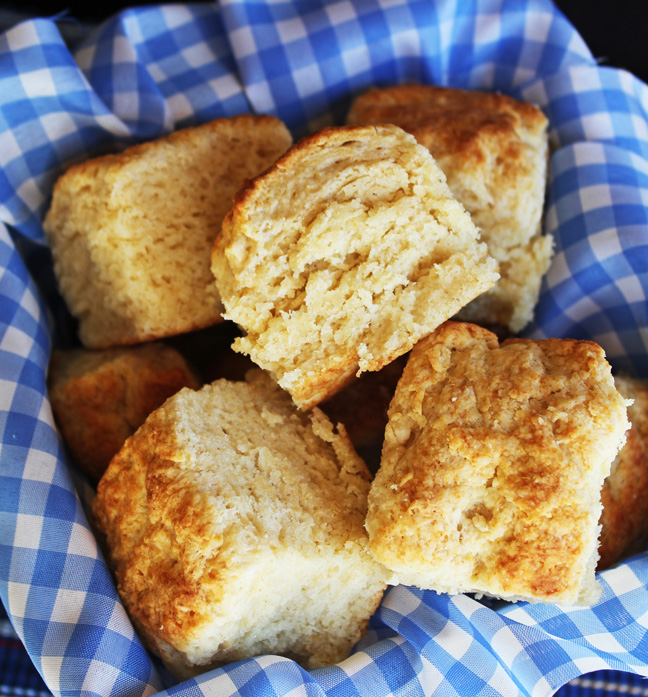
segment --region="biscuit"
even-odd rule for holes
[[[403,85],[370,90],[355,100],[348,115],[349,123],[393,123],[414,135],[419,143],[428,148],[445,174],[451,191],[470,213],[492,255],[499,262],[501,278],[495,287],[481,295],[458,314],[458,319],[483,324],[501,324],[516,333],[531,320],[538,297],[542,278],[550,263],[553,247],[553,237],[540,234],[547,174],[547,119],[537,107],[500,94],[421,85]]]
[[[377,370],[409,350],[415,343],[498,280],[497,267],[465,209],[452,197],[443,174],[427,151],[400,128],[390,125],[328,128],[299,141],[264,174],[254,179],[238,194],[213,248],[212,267],[227,316],[239,325],[245,333],[233,346],[269,372],[303,410],[332,396],[361,372]]]
[[[71,167],[56,183],[44,227],[51,243],[55,273],[63,296],[71,313],[78,319],[80,340],[87,348],[105,348],[154,340],[221,322],[222,307],[210,270],[210,250],[233,197],[245,179],[261,172],[289,147],[292,138],[283,124],[275,117],[241,115],[178,131],[153,141],[132,147],[123,152],[92,159]]]
[[[116,453],[152,411],[183,387],[199,388],[199,382],[193,370],[175,349],[156,342],[137,346],[93,351],[86,349],[55,350],[52,355],[48,377],[49,395],[54,415],[75,463],[94,480],[99,479]]]
[[[391,574],[370,556],[364,523],[370,474],[342,430],[339,434],[320,410],[302,414],[268,376],[255,369],[245,381],[218,380],[197,392],[184,389],[155,411],[115,457],[99,485],[92,509],[97,525],[104,534],[122,599],[141,635],[175,675],[184,678],[220,664],[267,653],[286,655],[310,669],[346,659],[381,599]]]
[[[628,410],[631,427],[627,435],[627,441],[612,464],[610,473],[604,483],[601,494],[603,509],[600,520],[601,528],[598,569],[603,570],[633,553],[641,551],[648,537],[648,381],[619,375],[614,379],[618,390],[624,398],[635,400]]]
[[[495,334],[475,325],[449,321],[414,347],[391,404],[381,464],[370,491],[367,521],[371,549],[376,558],[398,574],[400,582],[447,593],[473,592],[501,598],[573,605],[592,604],[601,593],[595,575],[601,507],[600,490],[628,427],[626,401],[618,394],[602,348],[591,341],[508,339],[500,345]]]

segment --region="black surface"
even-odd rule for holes
[[[636,75],[644,81],[648,83],[648,52],[647,48],[648,38],[648,0],[595,0],[591,2],[584,0],[556,0],[555,4],[565,15],[577,29],[594,55],[601,64],[628,70]]]

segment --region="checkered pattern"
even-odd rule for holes
[[[557,74],[531,81],[518,90],[517,96],[539,104],[546,111],[551,123],[551,139],[555,150],[551,163],[552,173],[545,228],[556,235],[556,253],[536,314],[535,325],[527,331],[537,337],[560,336],[592,339],[603,345],[614,368],[643,377],[648,377],[648,282],[648,87],[627,72],[589,65],[572,67]]]
[[[491,1],[399,2],[248,2],[226,0],[220,3],[235,58],[252,107],[257,111],[276,114],[297,134],[343,119],[352,96],[372,86],[410,81],[470,88],[495,89],[507,92],[538,75],[548,75],[572,65],[591,64],[591,56],[580,38],[562,16],[544,2]]]
[[[198,695],[380,697],[395,694],[456,696],[581,695],[635,691],[640,675],[648,675],[648,556],[642,555],[600,575],[605,597],[593,608],[569,610],[549,606],[490,602],[395,587],[387,593],[356,653],[341,664],[307,673],[287,658],[267,657],[236,663],[177,685],[143,649],[125,613],[87,523],[82,503],[88,486],[77,479],[55,430],[46,391],[46,369],[52,345],[64,344],[74,329],[58,296],[41,222],[55,177],[73,161],[168,132],[175,128],[249,110],[278,114],[298,136],[321,125],[341,122],[352,96],[372,85],[412,81],[497,90],[539,103],[550,117],[553,149],[546,228],[557,237],[557,253],[546,280],[531,335],[589,338],[602,342],[615,366],[639,375],[648,371],[648,88],[626,72],[599,67],[566,19],[545,0],[222,0],[218,4],[170,5],[130,10],[107,22],[71,56],[52,20],[29,21],[0,36],[0,593],[17,633],[52,693],[65,696],[138,697],[155,693],[191,697]]]

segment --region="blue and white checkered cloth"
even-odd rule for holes
[[[66,455],[55,429],[46,390],[46,373],[51,347],[66,341],[71,330],[58,295],[41,223],[53,182],[69,163],[216,117],[250,111],[277,114],[299,136],[322,125],[341,122],[352,97],[371,86],[411,81],[501,91],[539,104],[550,118],[553,150],[546,227],[557,239],[557,252],[544,286],[530,336],[588,338],[603,344],[614,367],[648,378],[648,87],[626,72],[599,66],[570,23],[545,0],[223,0],[217,4],[169,5],[129,10],[110,20],[71,54],[52,19],[28,20],[0,36],[0,596],[15,628],[51,692],[72,697],[138,697],[155,693],[180,697],[240,695],[256,697],[430,695],[468,697],[550,695],[574,678],[597,671],[594,676],[562,688],[561,694],[584,695],[601,684],[639,695],[638,676],[648,676],[648,555],[644,553],[599,575],[605,594],[596,607],[573,610],[544,605],[493,603],[400,587],[390,588],[355,654],[341,664],[307,673],[290,660],[271,656],[239,662],[176,686],[142,647],[123,608],[84,514],[84,485],[66,463]]]

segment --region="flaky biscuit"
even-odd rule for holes
[[[49,395],[54,415],[75,463],[94,480],[98,480],[127,438],[141,426],[149,414],[183,387],[199,388],[199,381],[193,369],[178,351],[159,342],[149,344],[94,351],[86,349],[54,350],[50,364],[48,378]]]
[[[197,392],[184,389],[155,411],[115,457],[99,485],[92,509],[99,528],[106,535],[110,561],[115,571],[122,600],[143,637],[176,676],[186,677],[222,663],[267,653],[288,655],[309,669],[346,659],[380,600],[390,574],[370,556],[364,523],[370,475],[343,432],[337,433],[322,412],[300,413],[283,391],[257,369],[246,382],[218,380]]]
[[[87,348],[104,348],[153,340],[204,327],[221,321],[222,306],[209,268],[211,247],[234,195],[243,182],[268,167],[291,143],[291,135],[278,119],[268,116],[243,115],[215,120],[200,126],[186,128],[118,153],[92,159],[71,167],[55,184],[51,205],[43,225],[50,240],[59,287],[71,313],[79,320],[79,337]]]
[[[628,428],[626,402],[616,390],[602,347],[589,341],[508,339],[500,345],[494,334],[473,324],[449,322],[414,347],[391,404],[381,464],[370,491],[367,521],[371,548],[377,559],[397,573],[401,582],[446,593],[475,592],[512,600],[520,599],[569,605],[594,603],[600,594],[594,575],[597,558],[601,487]]]
[[[444,176],[426,149],[397,126],[362,126],[325,129],[298,142],[264,174],[254,179],[239,193],[212,251],[212,269],[228,316],[246,332],[233,346],[271,374],[303,410],[334,395],[358,373],[377,370],[409,350],[416,342],[482,292],[493,286],[498,277],[497,268],[464,208],[451,195]]]
[[[348,115],[348,123],[394,123],[415,136],[418,142],[428,148],[446,175],[451,191],[470,213],[491,253],[499,261],[501,278],[495,287],[478,297],[459,313],[460,319],[486,324],[500,323],[516,333],[530,321],[538,298],[541,280],[549,265],[553,247],[552,236],[540,234],[547,173],[547,119],[537,107],[502,94],[424,85],[401,85],[372,89],[356,98]]]

